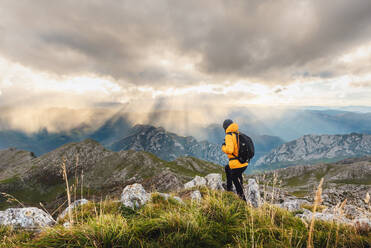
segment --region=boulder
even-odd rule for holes
[[[352,224],[352,222],[348,219],[345,217],[341,215],[326,213],[316,213],[315,212],[314,217],[316,220],[320,220],[328,222],[332,222],[332,221],[345,224]],[[313,215],[314,214],[310,211],[305,209],[304,210],[303,214],[301,214],[295,215],[305,220],[306,222],[310,223],[312,219]]]
[[[199,176],[195,176],[195,178],[194,179],[190,181],[185,184],[184,183],[184,188],[187,189],[188,189],[198,186],[205,186],[207,182],[205,178]]]
[[[203,199],[202,198],[200,191],[196,190],[196,191],[191,192],[190,196],[192,201],[199,202]]]
[[[68,213],[69,209],[73,210],[75,208],[78,206],[83,205],[89,202],[88,200],[84,199],[79,199],[81,200],[77,200],[74,202],[69,206],[58,216],[57,220],[63,219]]]
[[[249,179],[248,182],[248,187],[247,196],[246,198],[247,202],[251,203],[252,206],[257,208],[258,207],[261,205],[261,201],[259,187],[255,179]]]
[[[282,208],[284,208],[291,212],[296,211],[302,209],[301,206],[303,204],[309,204],[309,202],[305,200],[299,199],[290,199],[283,202],[283,203],[279,205]]]
[[[210,173],[212,174],[208,174],[205,178],[207,183],[206,183],[208,187],[214,190],[219,190],[224,191],[224,189],[222,179],[222,175],[217,173]]]
[[[39,230],[42,228],[51,226],[55,224],[55,222],[51,215],[47,213],[40,209],[33,207],[28,207],[26,208],[10,208],[4,211],[0,211],[0,225],[4,225],[11,226],[15,228],[20,228],[30,230]]]
[[[129,185],[125,187],[121,195],[121,199],[120,200],[123,205],[129,208],[135,209],[140,207],[147,203],[150,199],[150,194],[147,194],[147,193],[141,184],[135,183],[136,184]]]
[[[354,219],[353,222],[354,226],[359,230],[363,232],[371,232],[371,219],[367,218],[356,218],[358,219]]]

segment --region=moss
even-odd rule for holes
[[[371,179],[369,178],[365,178],[363,179],[348,179],[340,180],[336,180],[330,181],[334,183],[344,184],[348,184],[365,185],[371,185]]]
[[[308,195],[309,192],[304,190],[298,190],[300,191],[295,191],[291,192],[291,194],[297,197],[303,197],[307,195]]]
[[[15,176],[2,180],[0,180],[0,184],[13,184],[19,182],[21,179],[17,176],[15,174]]]
[[[314,205],[312,204],[302,204],[301,207],[302,208],[306,209],[313,212]],[[326,208],[327,210],[327,207],[323,205],[319,205],[318,207],[317,205],[316,212],[323,212]]]
[[[306,185],[311,176],[311,173],[309,172],[307,173],[300,175],[302,176],[294,177],[290,178],[285,181],[285,186],[295,187],[296,186]]]

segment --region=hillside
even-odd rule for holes
[[[272,184],[273,178],[276,178],[276,185],[288,193],[292,195],[310,200],[313,200],[313,193],[319,183],[321,178],[324,178],[323,195],[324,204],[333,206],[347,199],[349,204],[353,204],[359,207],[367,209],[367,205],[364,201],[366,194],[371,192],[371,156],[367,157],[347,159],[334,163],[320,163],[315,165],[297,166],[293,166],[255,175],[251,175],[248,177],[258,177],[260,182]]]
[[[291,165],[306,164],[314,164],[320,162],[326,162],[337,161],[346,158],[363,156],[371,154],[371,135],[352,133],[351,134],[339,135],[306,135],[296,140],[284,144],[278,147],[259,159],[255,164],[255,168],[258,170],[283,168]]]
[[[65,188],[60,166],[65,162],[70,183],[77,186],[79,195],[81,186],[86,195],[93,197],[99,197],[107,193],[118,195],[123,186],[136,182],[142,183],[148,189],[152,188],[163,191],[175,190],[196,174],[204,175],[213,172],[222,172],[222,167],[208,162],[189,157],[179,158],[171,162],[164,161],[149,153],[141,151],[126,151],[114,152],[106,149],[96,141],[88,139],[82,142],[67,144],[40,157],[26,157],[29,159],[22,159],[23,154],[28,152],[9,150],[0,152],[0,162],[7,158],[7,162],[1,164],[0,170],[7,172],[1,174],[0,191],[10,194],[26,204],[37,204],[41,202],[51,209],[65,201]],[[0,202],[0,206],[3,208],[9,205],[3,197]],[[24,168],[21,170],[8,170],[12,168]],[[13,152],[18,155],[12,157]]]

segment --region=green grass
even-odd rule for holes
[[[286,180],[285,181],[285,186],[289,186],[292,187],[306,185],[308,180],[309,180],[311,176],[311,172],[309,172],[297,177],[293,177]]]
[[[295,196],[301,198],[299,197],[304,197],[308,195],[309,193],[308,191],[302,190],[298,190],[300,191],[296,191],[290,192],[290,193]]]
[[[269,205],[265,205],[257,209],[251,208],[239,199],[235,194],[227,192],[218,192],[202,189],[204,198],[201,203],[195,203],[188,200],[184,197],[185,204],[181,204],[171,199],[166,201],[158,195],[154,195],[152,202],[137,210],[133,210],[122,207],[119,203],[107,200],[97,203],[86,204],[75,209],[73,213],[76,224],[70,228],[65,228],[61,225],[63,221],[52,228],[45,229],[40,233],[34,236],[26,232],[0,229],[0,237],[3,247],[36,247],[40,248],[65,247],[159,247],[163,248],[184,247],[278,247],[305,247],[308,235],[308,228],[302,221],[286,211]],[[371,239],[367,234],[358,234],[354,229],[341,225],[338,229],[338,235],[336,235],[336,225],[319,221],[315,223],[314,234],[314,247],[334,247],[335,242],[341,247],[370,247]]]
[[[334,180],[330,182],[344,184],[348,184],[365,185],[371,185],[371,179],[364,178],[362,179],[350,179],[338,180]]]

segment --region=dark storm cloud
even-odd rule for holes
[[[60,75],[93,73],[139,84],[165,83],[184,84],[201,80],[200,75],[217,79],[231,79],[254,78],[270,83],[278,82],[282,83],[300,75],[336,76],[340,73],[361,69],[351,67],[341,68],[333,62],[334,58],[355,47],[371,41],[371,1],[361,0],[306,1],[302,0],[295,1],[281,0],[272,1],[250,0],[196,0],[181,1],[165,0],[152,1],[84,0],[75,1],[69,0],[60,1],[42,0],[3,0],[0,4],[0,55],[27,66],[56,73]],[[195,60],[198,75],[180,69],[171,71],[162,66],[153,57],[160,57],[168,52]]]

